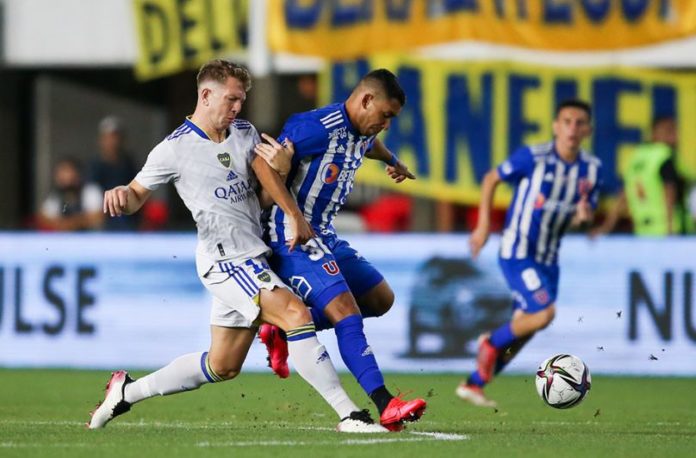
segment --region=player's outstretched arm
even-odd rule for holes
[[[416,179],[416,177],[413,173],[409,171],[407,166],[399,160],[397,156],[390,151],[379,139],[375,139],[372,149],[365,154],[365,156],[371,159],[379,160],[387,164],[386,169],[387,174],[397,183],[400,183],[406,179]]]
[[[484,178],[481,189],[481,198],[479,208],[478,222],[470,237],[469,241],[470,251],[472,259],[476,258],[487,241],[490,233],[490,219],[493,200],[496,188],[501,181],[501,177],[498,173],[497,169],[494,168],[487,173]]]
[[[316,235],[311,227],[307,222],[297,204],[286,187],[284,181],[276,171],[271,168],[271,167],[262,156],[257,155],[253,160],[251,165],[261,185],[268,194],[273,200],[285,213],[291,220],[293,227],[293,237],[289,244],[291,252],[297,246],[305,243]]]
[[[594,213],[589,203],[587,195],[583,195],[579,201],[577,205],[575,213],[571,221],[571,225],[574,227],[579,227],[590,224],[594,218]]]
[[[615,203],[608,211],[602,224],[594,228],[590,232],[590,237],[594,238],[601,235],[609,233],[615,228],[619,220],[627,211],[627,202],[625,192],[622,190],[617,198]]]
[[[126,186],[118,186],[112,189],[105,191],[104,195],[103,212],[108,214],[113,217],[132,214],[139,210],[151,194],[151,191],[142,186],[137,181],[133,180]]]

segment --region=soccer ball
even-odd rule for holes
[[[552,407],[560,409],[565,409],[578,405],[585,397],[591,388],[591,378],[590,371],[581,359],[575,356],[566,354],[560,354],[551,357],[542,362],[536,373],[536,388],[539,395],[546,404]]]

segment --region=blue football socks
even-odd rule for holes
[[[496,349],[501,350],[506,348],[510,346],[514,343],[517,338],[512,332],[511,325],[511,321],[494,330],[491,334],[490,339],[489,337],[490,342]]]
[[[379,388],[385,385],[383,377],[381,372],[363,331],[363,324],[361,315],[351,315],[336,323],[335,328],[338,344],[342,359],[348,368],[357,380],[365,392],[369,395]]]

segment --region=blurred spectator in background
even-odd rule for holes
[[[603,223],[593,231],[593,235],[611,232],[628,209],[632,222],[634,234],[642,236],[660,236],[685,234],[692,231],[693,222],[688,213],[685,200],[686,182],[678,173],[675,162],[675,149],[678,142],[678,137],[676,120],[671,115],[655,118],[652,125],[651,141],[639,145],[632,154],[624,176],[624,187]]]
[[[37,216],[37,225],[39,229],[48,230],[71,231],[100,229],[103,223],[102,200],[102,191],[97,184],[90,183],[84,184],[81,174],[80,164],[75,158],[63,158],[56,162],[53,173],[53,183],[51,192],[43,203]]]
[[[89,181],[98,184],[102,190],[111,189],[123,183],[128,183],[137,172],[130,157],[123,149],[124,137],[123,125],[119,117],[113,116],[107,116],[100,121],[98,142],[99,146],[99,156],[94,159],[90,165],[89,174]],[[104,223],[104,229],[112,231],[125,231],[137,229],[138,217],[125,215],[119,218],[107,218]]]

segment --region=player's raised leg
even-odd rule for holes
[[[548,326],[552,321],[555,315],[555,307],[553,303],[548,304],[532,303],[533,297],[524,297],[517,294],[516,309],[511,320],[487,335],[483,335],[479,340],[479,351],[477,361],[477,370],[470,375],[468,379],[457,387],[456,394],[461,398],[475,405],[487,407],[495,407],[496,403],[485,396],[483,389],[495,376],[502,371],[532,337],[538,331]],[[527,312],[520,307],[523,303],[527,309],[531,308],[536,311]],[[537,299],[544,299],[538,295]]]
[[[229,328],[218,326],[211,326],[211,346],[209,351],[192,353],[181,356],[162,368],[137,380],[132,380],[126,371],[118,371],[113,374],[107,386],[105,399],[92,414],[88,427],[92,429],[102,428],[112,419],[128,411],[133,404],[155,396],[163,396],[196,389],[205,384],[218,382],[231,379],[238,375],[254,337],[255,329],[243,328]]]

